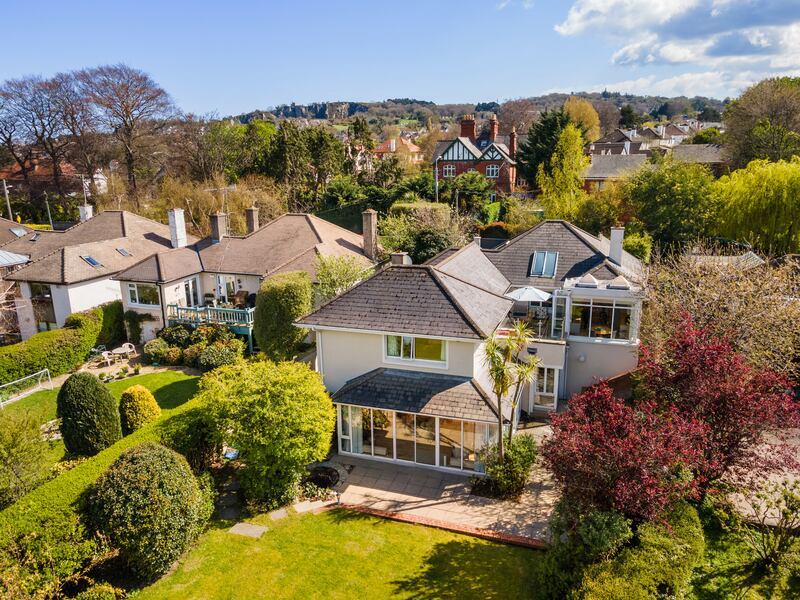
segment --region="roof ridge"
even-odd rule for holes
[[[487,293],[496,297],[508,300],[508,298],[503,295],[498,294],[492,291],[456,276],[446,272],[438,270],[437,267],[439,265],[429,265],[431,269],[437,270],[440,274],[453,279]]]
[[[427,269],[437,285],[443,292],[470,326],[479,336],[483,337],[487,335],[473,320],[462,306],[446,287],[439,278],[440,273],[430,266],[428,266]]]
[[[317,238],[319,243],[323,243],[324,241],[317,228],[316,225],[310,217],[312,216],[307,213],[303,215],[311,228],[314,234]]]

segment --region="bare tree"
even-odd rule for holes
[[[501,133],[506,134],[510,133],[512,127],[516,128],[517,133],[523,134],[526,133],[531,124],[538,119],[540,112],[536,104],[529,99],[518,99],[506,101],[502,104],[497,112]]]
[[[168,119],[175,114],[176,109],[168,93],[155,82],[148,74],[123,64],[98,67],[81,71],[77,75],[83,93],[96,110],[99,119],[121,145],[130,189],[135,193],[137,184],[136,175],[143,149],[148,144],[148,139],[164,128]]]
[[[75,73],[59,73],[52,80],[54,99],[65,130],[71,142],[69,149],[69,158],[83,173],[87,174],[93,192],[97,191],[94,187],[94,175],[99,168],[108,152],[107,136],[101,131],[101,121],[83,94]]]
[[[605,135],[619,127],[620,117],[620,111],[613,103],[603,100],[601,101],[595,101],[592,103],[600,119],[600,125],[601,135]]]
[[[45,80],[37,76],[29,76],[5,82],[2,93],[6,98],[10,108],[16,119],[19,131],[22,135],[20,142],[35,145],[45,153],[52,162],[54,186],[60,195],[63,191],[63,185],[61,169],[61,163],[65,156],[70,141],[67,137],[56,96],[56,86],[53,80]]]

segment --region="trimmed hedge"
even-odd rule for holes
[[[271,360],[289,360],[293,358],[299,345],[307,335],[307,330],[296,327],[293,323],[301,317],[311,312],[313,308],[313,289],[310,276],[305,271],[291,271],[270,276],[263,281],[257,295],[254,318],[255,320],[253,333],[260,349]]]
[[[117,443],[35,489],[11,506],[0,512],[0,572],[3,578],[3,585],[38,593],[43,597],[58,597],[64,582],[86,568],[104,552],[99,540],[88,531],[80,515],[87,490],[124,450],[146,441],[153,441],[169,445],[168,430],[186,430],[182,423],[192,423],[194,413],[201,410],[200,400],[192,399],[171,410],[168,415],[122,439]]]
[[[445,203],[427,202],[423,201],[413,202],[405,202],[399,201],[392,204],[388,211],[390,216],[398,216],[405,215],[411,217],[418,217],[423,218],[429,216],[435,220],[445,220],[449,219],[451,210],[449,204]]]
[[[121,332],[123,332],[121,302],[117,301],[84,312],[68,315],[63,328],[39,333],[22,342],[0,348],[0,384],[9,382],[48,368],[52,377],[60,375],[78,367],[88,358],[91,349],[99,344],[109,344],[122,338]]]
[[[133,385],[125,390],[122,394],[120,401],[119,408],[120,420],[123,434],[127,435],[142,428],[145,425],[157,419],[161,415],[161,410],[150,390],[141,385]]]

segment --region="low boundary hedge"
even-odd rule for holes
[[[63,328],[36,334],[27,340],[8,346],[0,347],[0,384],[9,382],[42,370],[48,368],[52,376],[63,374],[77,367],[86,360],[91,349],[98,344],[109,344],[123,339],[122,305],[121,301],[115,301],[87,311],[68,315]]]
[[[88,532],[80,516],[86,493],[90,487],[124,450],[146,441],[161,443],[168,441],[169,432],[192,420],[201,409],[199,400],[192,398],[172,410],[160,419],[125,437],[115,444],[34,490],[0,513],[0,588],[24,590],[26,594],[46,591],[45,596],[58,596],[61,585],[91,565],[103,551],[99,541]]]

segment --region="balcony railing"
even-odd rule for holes
[[[254,320],[254,308],[246,308],[242,309],[211,307],[210,306],[194,307],[185,307],[173,304],[167,306],[168,312],[168,319],[171,321],[193,324],[212,323],[225,325],[251,328]]]

